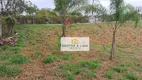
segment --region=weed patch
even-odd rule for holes
[[[137,80],[137,76],[135,74],[131,73],[127,73],[126,76],[127,79],[132,80]]]
[[[120,73],[121,72],[126,72],[127,70],[127,68],[118,66],[114,66],[116,67],[113,67],[113,70]]]
[[[0,67],[0,76],[4,76],[5,75],[10,76],[14,76],[18,75],[21,71],[19,67],[12,66],[6,65],[1,64]]]
[[[42,52],[37,52],[31,57],[34,59],[35,59],[39,58],[42,54]]]
[[[57,57],[55,56],[50,55],[46,57],[44,57],[42,61],[47,64],[47,63],[51,63],[57,60]]]
[[[26,57],[21,55],[17,55],[11,58],[11,62],[17,64],[24,64],[29,62],[29,59]]]
[[[73,63],[69,64],[64,64],[60,65],[59,70],[61,71],[59,72],[64,72],[64,74],[59,74],[63,77],[65,77],[68,79],[66,80],[71,80],[69,79],[68,78],[69,77],[71,76],[73,79],[74,80],[73,76],[77,75],[81,73],[83,74],[82,79],[90,79],[94,77],[96,77],[96,70],[100,65],[100,61],[98,60],[89,61],[87,60],[82,60],[84,61],[80,61],[76,64]]]
[[[111,79],[113,78],[114,72],[112,71],[106,71],[108,72],[104,72],[106,73],[104,74],[106,78]]]
[[[75,57],[75,55],[69,54],[64,54],[60,56],[61,59],[66,60],[74,59]]]

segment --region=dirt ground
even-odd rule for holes
[[[17,80],[66,80],[66,78],[60,77],[53,75],[52,71],[57,68],[60,64],[65,63],[65,64],[70,62],[71,63],[76,63],[77,61],[86,59],[89,60],[97,59],[98,58],[102,60],[101,67],[97,69],[96,74],[96,78],[90,79],[93,80],[108,80],[108,79],[104,77],[104,73],[108,70],[115,66],[124,62],[127,62],[125,63],[132,61],[136,64],[142,67],[142,63],[137,61],[141,61],[142,59],[142,28],[134,28],[128,25],[123,26],[125,27],[120,28],[118,32],[117,31],[116,41],[118,46],[126,47],[123,49],[127,52],[131,52],[133,51],[137,54],[129,54],[121,53],[116,51],[116,58],[113,59],[113,61],[110,61],[109,58],[109,54],[110,46],[108,49],[108,44],[109,46],[111,45],[112,33],[112,28],[105,25],[103,26],[105,27],[101,28],[96,26],[88,26],[90,27],[84,26],[83,25],[78,27],[76,26],[75,26],[67,28],[67,29],[66,33],[68,37],[90,37],[90,50],[91,51],[87,52],[92,54],[86,54],[86,52],[73,52],[72,54],[78,55],[77,56],[75,59],[66,61],[64,60],[59,60],[55,62],[48,64],[44,64],[42,61],[43,57],[47,56],[49,55],[52,48],[48,45],[44,43],[50,42],[53,43],[57,41],[57,39],[56,30],[60,33],[61,29],[55,29],[51,27],[47,28],[46,27],[36,30],[37,33],[31,32],[28,33],[35,35],[36,37],[35,39],[27,40],[28,44],[28,46],[22,47],[21,50],[21,54],[24,56],[28,57],[30,60],[31,61],[27,64],[23,64],[19,66],[22,68],[22,72],[18,75],[10,79]],[[38,51],[42,51],[42,55],[38,59],[34,59],[30,58]],[[76,76],[76,80],[81,80],[82,73],[81,75],[81,73]],[[134,71],[139,77],[142,76],[142,72],[136,71]],[[107,49],[105,53],[104,51],[105,54],[102,53],[97,50],[101,50],[105,51],[105,49]],[[35,42],[35,45],[31,45],[31,42]],[[136,61],[131,60],[132,58],[136,58]],[[113,80],[117,79],[115,76],[117,76],[118,75],[114,75],[114,78]]]

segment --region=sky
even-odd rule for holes
[[[38,6],[38,8],[41,8],[39,9],[44,8],[50,8],[54,9],[55,8],[54,4],[54,0],[30,0],[30,1]],[[124,0],[125,2],[130,4],[136,7],[141,7],[142,5],[142,0]],[[111,0],[100,0],[100,2],[104,7],[108,8],[109,6],[109,1]],[[89,1],[91,2],[92,0]]]

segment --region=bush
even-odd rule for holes
[[[9,16],[5,18],[5,23],[8,25],[14,26],[16,23],[16,19],[13,17]]]
[[[62,17],[64,16],[48,16],[50,17],[42,16],[38,17],[40,16],[34,16],[34,20],[33,21],[33,16],[20,16],[16,18],[18,22],[19,20],[19,23],[24,24],[33,24],[31,23],[40,24],[48,24],[46,23],[53,24],[61,24],[63,19]],[[69,16],[69,18],[70,18],[72,23],[85,23],[89,22],[89,20],[88,16]]]
[[[51,63],[57,60],[57,57],[55,56],[50,55],[48,56],[43,58],[43,62],[47,64],[47,63]]]
[[[15,18],[11,16],[8,16],[4,18],[4,28],[6,29],[3,29],[7,32],[3,33],[8,35],[3,35],[7,37],[8,36],[14,35],[13,34],[13,28],[16,23],[16,19]]]

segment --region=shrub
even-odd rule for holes
[[[5,16],[4,22],[6,26],[7,29],[6,32],[8,35],[9,36],[13,35],[13,28],[16,23],[16,19],[15,18],[11,16],[7,16],[6,18]]]
[[[12,26],[16,24],[16,19],[10,16],[9,16],[5,18],[5,22],[7,25],[11,25]]]

